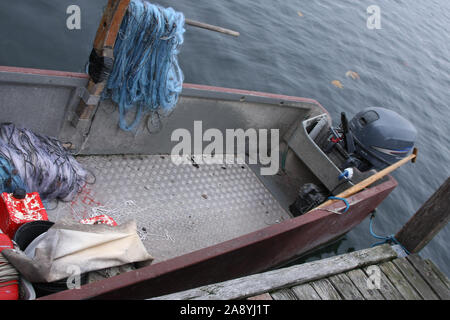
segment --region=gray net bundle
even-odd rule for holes
[[[84,187],[91,174],[80,165],[69,151],[64,148],[60,141],[54,138],[42,135],[36,134],[29,130],[16,127],[15,125],[8,123],[0,124],[0,176],[2,192],[14,192],[14,188],[23,188],[28,192],[38,192],[43,200],[52,200],[57,199],[65,201],[71,201],[79,191]]]

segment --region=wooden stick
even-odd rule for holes
[[[241,33],[228,29],[204,23],[188,19],[185,19],[185,23],[192,26],[201,28],[209,30],[226,34],[238,37],[240,34]]]
[[[411,160],[414,163],[417,157],[418,149],[415,147],[412,154],[384,169],[355,185],[349,188],[338,195],[336,197],[342,198],[346,198],[353,195],[367,187],[390,173],[400,167],[404,164]],[[310,212],[314,210],[322,208],[340,200],[328,200],[317,207],[309,211]]]
[[[110,58],[114,58],[113,53],[115,43],[121,23],[131,0],[109,0],[104,12],[97,31],[93,46],[98,55]],[[75,111],[75,116],[71,123],[77,128],[80,120],[90,121],[97,107],[98,103],[99,102],[86,104],[82,99]],[[96,84],[91,78],[86,88],[90,96],[99,97],[106,85],[107,79],[106,79]]]

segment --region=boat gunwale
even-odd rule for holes
[[[238,89],[188,83],[183,83],[183,89],[188,89],[187,93],[183,91],[181,95],[190,96],[190,93],[196,91],[203,91],[235,95],[239,96],[236,100],[242,100],[242,97],[253,97],[269,99],[271,103],[275,103],[283,105],[285,101],[288,102],[294,102],[312,104],[318,107],[324,113],[329,114],[329,112],[316,100],[308,98],[294,96],[256,91]],[[85,79],[89,79],[89,75],[85,73],[62,71],[43,69],[30,68],[6,66],[0,66],[0,73],[9,73],[24,74],[45,76],[56,77]]]

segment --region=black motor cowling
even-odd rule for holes
[[[409,121],[392,110],[373,107],[375,108],[368,108],[358,113],[349,123],[349,129],[353,137],[355,148],[354,152],[357,156],[362,158],[369,162],[375,169],[380,170],[400,160],[408,155],[413,149],[417,134],[417,131]]]

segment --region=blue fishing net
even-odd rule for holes
[[[140,0],[131,0],[127,13],[123,19],[114,50],[114,64],[112,72],[108,79],[106,89],[103,93],[103,98],[110,98],[118,104],[120,117],[119,122],[120,128],[126,131],[134,130],[144,115],[154,111],[163,114],[168,114],[175,106],[182,89],[184,77],[177,58],[179,49],[183,42],[184,27],[185,19],[183,14],[171,8],[165,8]],[[130,110],[134,110],[134,120],[128,124],[126,116]]]

